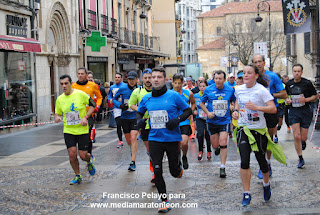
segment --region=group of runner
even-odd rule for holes
[[[265,56],[255,55],[250,65],[245,66],[243,70],[237,74],[237,79],[230,73],[228,83],[226,73],[222,71],[215,71],[212,80],[208,82],[202,77],[198,78],[197,87],[193,88],[189,83],[183,88],[184,78],[180,73],[172,76],[172,90],[167,88],[168,84],[165,69],[161,67],[143,70],[142,75],[143,85],[137,86],[138,76],[137,71],[130,71],[127,76],[128,83],[122,83],[122,73],[115,74],[115,84],[110,87],[108,101],[114,105],[113,113],[117,123],[118,143],[117,147],[122,147],[122,129],[131,153],[131,159],[128,170],[136,171],[137,138],[140,132],[150,160],[151,182],[155,184],[164,204],[158,211],[166,212],[171,209],[166,196],[166,186],[162,172],[162,162],[165,153],[168,157],[169,169],[172,176],[180,179],[183,174],[183,169],[188,169],[189,165],[187,157],[189,137],[193,134],[192,123],[196,122],[197,136],[199,147],[198,161],[203,159],[204,138],[206,141],[207,159],[211,161],[211,146],[215,151],[215,155],[220,155],[220,178],[226,178],[227,145],[231,126],[231,119],[233,119],[235,141],[239,149],[241,161],[240,173],[244,192],[242,203],[245,207],[251,202],[250,185],[251,172],[250,167],[250,152],[254,152],[260,167],[258,178],[263,179],[263,190],[264,200],[268,201],[271,196],[271,188],[269,178],[272,174],[270,159],[272,151],[277,153],[277,157],[283,155],[282,147],[274,144],[273,137],[276,133],[280,115],[277,114],[278,99],[284,99],[286,104],[289,109],[288,118],[294,134],[295,146],[299,159],[297,168],[303,168],[305,164],[302,154],[313,115],[311,102],[315,101],[318,97],[314,87],[310,81],[302,77],[303,71],[303,65],[295,64],[292,69],[294,78],[288,81],[285,87],[275,72],[265,70]],[[66,75],[60,77],[60,82],[64,93],[58,97],[56,108],[56,122],[60,121],[63,113],[65,141],[68,149],[71,165],[76,175],[70,184],[80,183],[82,178],[79,171],[79,166],[76,144],[78,143],[79,155],[81,159],[88,162],[88,169],[90,174],[94,176],[95,168],[93,164],[92,148],[87,120],[92,118],[92,112],[98,112],[99,108],[101,95],[95,90],[97,85],[89,83],[85,77],[88,71],[84,68],[80,68],[77,73],[78,81],[72,84],[70,76]]]

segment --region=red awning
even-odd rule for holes
[[[12,50],[22,52],[41,52],[41,47],[40,42],[36,40],[31,38],[17,37],[10,36],[6,35],[0,35],[0,49]]]

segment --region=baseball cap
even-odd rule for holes
[[[152,70],[149,68],[145,68],[147,69],[144,69],[142,74],[148,73],[152,73]]]
[[[138,78],[138,74],[134,71],[130,71],[128,74],[128,78],[127,76],[128,79],[133,79]]]
[[[237,75],[238,78],[243,78],[243,72],[239,72]]]
[[[229,73],[229,78],[234,77],[235,77],[233,73],[231,73],[230,75]]]

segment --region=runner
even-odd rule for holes
[[[200,92],[194,95],[197,107],[197,111],[194,112],[197,113],[196,118],[197,132],[197,136],[199,149],[198,160],[202,160],[203,154],[204,138],[206,139],[207,147],[207,160],[211,160],[212,155],[211,154],[211,147],[210,136],[207,129],[207,121],[206,123],[207,116],[200,106],[202,96],[205,89],[208,85],[209,84],[205,81],[200,81],[198,84],[200,91]],[[207,102],[206,105],[207,107]]]
[[[170,174],[174,177],[181,178],[183,174],[183,169],[181,168],[180,157],[180,150],[179,143],[182,139],[179,127],[179,123],[184,121],[191,115],[192,111],[190,107],[183,101],[178,93],[167,89],[165,85],[166,75],[165,68],[157,67],[152,70],[152,83],[153,89],[151,93],[144,96],[139,106],[137,114],[138,124],[138,128],[144,128],[146,119],[142,119],[145,113],[148,110],[150,119],[149,147],[150,155],[154,166],[155,180],[155,184],[163,202],[163,207],[159,208],[158,211],[163,213],[167,212],[171,209],[167,199],[165,182],[162,173],[162,160],[165,151],[168,157]]]
[[[130,147],[132,160],[129,166],[128,170],[131,171],[135,171],[136,167],[135,163],[137,150],[137,138],[138,132],[136,116],[136,111],[135,111],[128,107],[128,102],[133,91],[133,90],[137,88],[138,74],[134,71],[130,71],[128,74],[128,84],[126,84],[119,88],[119,89],[115,95],[113,101],[114,105],[118,108],[121,108],[122,111],[121,116],[121,123],[123,130],[127,143]],[[117,101],[121,96],[121,102]]]
[[[287,126],[287,133],[291,133],[291,130],[289,122],[288,113],[289,109],[289,105],[285,102],[284,109],[284,120]],[[288,75],[283,75],[282,77],[282,81],[285,86],[286,86],[286,85],[289,80],[289,79]],[[279,123],[277,129],[280,130],[283,123],[279,121]],[[283,117],[282,118],[283,120]]]
[[[187,157],[188,147],[188,143],[189,137],[191,134],[191,125],[190,118],[189,118],[184,121],[181,121],[180,124],[179,124],[182,136],[181,147],[183,153],[182,158],[183,168],[188,170],[189,166]],[[180,94],[180,96],[186,103],[191,105],[191,108],[194,112],[196,105],[193,93],[191,91],[184,89],[182,89],[183,81],[184,80],[182,75],[178,73],[177,73],[173,75],[173,89]]]
[[[229,125],[227,125],[231,122],[230,105],[230,101],[235,101],[234,90],[233,88],[225,84],[226,78],[225,72],[219,70],[215,72],[214,80],[215,84],[209,86],[205,90],[201,99],[200,107],[202,108],[207,115],[208,131],[210,135],[211,144],[215,150],[215,155],[220,155],[221,162],[220,171],[220,177],[225,179],[226,175],[226,169],[227,149],[228,131]],[[208,102],[208,108],[204,105]]]
[[[227,82],[225,83],[231,87],[237,86],[236,85],[235,78],[234,74],[230,73],[232,74],[229,74],[229,77]]]
[[[277,75],[277,74],[271,71],[265,70],[265,60],[264,56],[260,55],[255,55],[252,61],[254,64],[258,69],[260,74],[265,78],[268,83],[268,89],[273,97],[274,97],[274,102],[277,108],[278,104],[276,99],[285,99],[287,98],[287,94],[281,80],[280,79]],[[268,113],[264,113],[265,117],[269,134],[273,140],[273,136],[276,134],[278,121],[278,117],[277,113],[273,114]],[[270,163],[271,155],[272,155],[270,151],[267,151],[267,160],[269,168],[269,172],[270,176],[272,175],[271,162]],[[257,176],[260,180],[261,179],[263,178],[261,170],[260,169]]]
[[[292,72],[294,78],[288,81],[286,86],[286,90],[290,97],[286,99],[287,104],[290,105],[289,114],[289,122],[293,129],[295,148],[299,158],[298,168],[304,168],[305,162],[302,156],[302,150],[305,150],[306,146],[306,142],[308,134],[308,129],[311,123],[313,116],[313,110],[311,102],[313,102],[318,99],[317,93],[313,85],[309,80],[302,77],[303,71],[303,66],[300,64],[295,64],[292,68]]]
[[[274,104],[273,98],[269,91],[265,88],[269,84],[262,78],[263,76],[253,64],[245,66],[243,75],[244,79],[244,85],[238,86],[236,89],[235,94],[237,98],[232,116],[235,119],[239,119],[238,122],[239,127],[236,130],[237,134],[236,137],[241,159],[241,165],[240,172],[242,184],[244,190],[242,204],[243,206],[247,206],[251,202],[250,185],[251,176],[250,163],[250,155],[251,151],[254,151],[255,155],[263,174],[263,182],[264,200],[269,201],[271,194],[271,190],[267,162],[265,158],[265,153],[267,148],[268,140],[271,140],[268,134],[266,126],[266,120],[263,113],[276,113],[276,108]]]
[[[152,78],[152,70],[148,68],[144,70],[142,74],[143,86],[141,86],[135,89],[132,93],[129,100],[129,105],[128,105],[132,110],[137,111],[138,111],[138,107],[144,95],[151,93],[152,89],[151,76]],[[147,152],[147,153],[150,158],[149,149],[148,139],[149,133],[149,116],[147,111],[142,119],[147,119],[145,128],[141,128],[141,137],[145,145]],[[150,159],[150,161],[149,168],[152,173],[154,172],[152,164]],[[151,183],[154,183],[154,173],[151,180]]]
[[[70,181],[70,185],[76,184],[76,183],[80,184],[82,180],[82,176],[80,175],[79,162],[77,156],[77,144],[80,158],[84,161],[87,161],[87,165],[90,175],[95,175],[95,169],[90,151],[88,150],[89,146],[89,133],[88,120],[91,116],[95,109],[96,104],[94,102],[88,95],[83,92],[79,90],[73,89],[71,84],[72,82],[70,75],[62,75],[60,78],[60,84],[62,88],[63,92],[56,100],[55,113],[55,123],[62,121],[61,116],[63,115],[64,128],[63,132],[66,146],[68,151],[70,163],[73,170],[76,175],[74,179]],[[86,108],[87,104],[89,106],[88,113]]]
[[[87,76],[88,78],[88,73],[87,69],[83,67],[84,68],[79,68],[77,72],[78,81],[73,83],[72,84],[72,88],[80,90],[84,92],[88,95],[95,101],[96,101],[96,106],[94,112],[95,113],[97,113],[102,103],[102,97],[98,85],[93,82],[89,81],[88,82]],[[89,129],[89,134],[91,134],[92,129],[94,125],[94,114],[88,119]],[[91,155],[92,153],[92,142],[95,138],[95,135],[91,135],[92,137],[89,136],[89,146],[88,151]]]
[[[110,113],[114,115],[114,118],[116,122],[117,127],[118,143],[117,148],[121,147],[123,146],[122,137],[122,131],[121,116],[121,112],[122,112],[120,108],[113,107],[113,111]],[[125,83],[122,82],[122,74],[120,73],[116,73],[115,78],[115,84],[111,86],[109,92],[108,97],[110,104],[113,104],[113,99],[120,87],[125,86]]]

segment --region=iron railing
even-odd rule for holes
[[[88,9],[88,28],[92,30],[97,30],[97,16],[96,18],[97,13],[94,11]]]
[[[111,34],[114,36],[118,35],[117,34],[117,29],[118,31],[117,26],[117,19],[111,18],[111,23],[112,21],[111,26]]]
[[[138,45],[137,36],[137,32],[136,31],[132,31],[132,44],[134,45]]]
[[[143,33],[139,33],[139,46],[145,47],[144,46],[144,38]]]
[[[107,34],[108,32],[109,34],[109,29],[108,16],[101,14],[101,30],[102,32]]]

